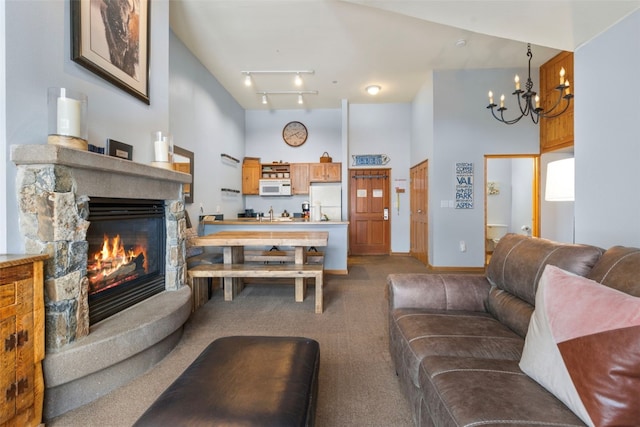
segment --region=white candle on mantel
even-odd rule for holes
[[[62,135],[66,135],[81,138],[81,102],[71,98],[67,98],[65,88],[60,88],[60,97],[57,98],[57,134]]]
[[[155,153],[155,162],[168,162],[169,153],[168,144],[167,138],[162,138],[160,133],[158,133],[158,137],[154,143]]]

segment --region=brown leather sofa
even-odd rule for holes
[[[640,296],[640,249],[617,246],[605,251],[594,246],[565,244],[508,233],[497,245],[485,275],[461,274],[392,274],[388,276],[390,352],[404,393],[410,403],[415,424],[421,426],[579,426],[586,425],[557,398],[520,370],[519,363],[535,301],[537,286],[545,266],[550,264],[634,296]]]

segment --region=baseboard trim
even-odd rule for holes
[[[462,267],[434,266],[428,263],[427,268],[432,271],[437,272],[449,273],[448,272],[476,274],[485,274],[485,267]]]

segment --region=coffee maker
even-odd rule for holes
[[[305,220],[309,220],[310,216],[310,205],[309,201],[304,201],[302,204],[302,216]]]

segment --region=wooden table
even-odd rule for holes
[[[316,312],[322,312],[322,265],[311,265],[306,263],[307,254],[306,247],[326,247],[328,242],[328,231],[221,231],[194,239],[193,244],[197,246],[215,246],[223,248],[223,264],[204,265],[196,267],[189,272],[190,277],[222,277],[224,282],[224,298],[228,301],[232,300],[235,294],[241,289],[243,277],[293,277],[295,281],[295,300],[299,302],[303,301],[305,292],[305,277],[316,277]],[[246,246],[286,246],[294,248],[294,264],[244,264],[244,250]]]

